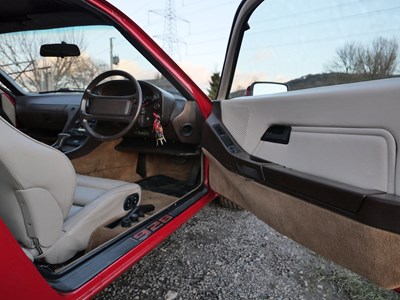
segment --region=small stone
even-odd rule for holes
[[[165,296],[165,300],[173,300],[177,298],[178,294],[177,292],[173,291],[168,291],[166,295]]]

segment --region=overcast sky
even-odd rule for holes
[[[232,21],[240,0],[174,0],[175,11],[177,16],[176,25],[178,36],[181,43],[175,45],[175,52],[173,57],[186,72],[204,89],[208,87],[208,81],[213,71],[221,71]],[[163,37],[165,24],[163,16],[161,16],[166,8],[167,0],[138,1],[126,0],[108,0],[113,4],[120,9],[138,24],[161,45],[164,45]]]

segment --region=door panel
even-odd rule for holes
[[[272,189],[243,177],[228,170],[217,161],[206,149],[204,154],[210,159],[210,182],[211,188],[253,213],[276,230],[301,244],[322,255],[354,271],[385,288],[394,288],[399,286],[400,268],[393,267],[400,265],[400,235],[369,226],[355,221],[325,209]]]
[[[323,255],[387,288],[400,287],[400,269],[396,267],[400,261],[400,206],[398,165],[396,144],[400,137],[400,119],[396,116],[400,109],[400,79],[387,79],[376,81],[310,89],[266,96],[238,98],[214,103],[212,115],[207,119],[203,137],[203,151],[210,161],[210,184],[212,189],[252,212],[275,229],[316,252]]]
[[[54,143],[57,139],[57,135],[62,131],[70,115],[73,115],[80,104],[81,94],[71,93],[69,94],[34,94],[17,97],[17,112],[20,130],[35,139],[50,145]]]
[[[353,185],[357,187],[394,193],[394,186],[396,145],[393,137],[388,131],[381,129],[320,127],[292,127],[290,137],[287,145],[278,143],[260,141],[254,151],[254,156],[269,161],[309,174]]]
[[[398,96],[400,92],[400,80],[396,78],[296,91],[282,94],[251,98],[247,97],[239,98],[221,102],[221,112],[222,122],[238,143],[247,153],[270,161],[279,163],[296,170],[314,173],[320,176],[352,184],[365,188],[377,189],[397,194],[400,188],[400,174],[394,174],[394,170],[400,168],[398,160],[394,165],[395,145],[400,138],[400,122],[397,116],[400,109],[400,100]],[[318,133],[322,130],[337,133],[333,139],[329,134],[319,134],[318,138],[312,138],[310,133],[306,134],[295,133],[294,142],[287,145],[273,145],[265,146],[261,140],[264,133],[272,125],[288,125],[299,130]],[[359,128],[359,132],[355,131],[355,136],[345,136]],[[319,160],[328,160],[321,167]],[[309,156],[301,151],[313,151]],[[338,163],[345,167],[337,167]],[[318,160],[317,156],[323,156]],[[293,161],[300,159],[304,161]],[[344,138],[346,142],[342,144]],[[373,162],[368,160],[378,160]]]

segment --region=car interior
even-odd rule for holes
[[[87,55],[84,49],[48,34],[71,28],[112,28],[115,34],[119,32],[108,18],[87,5],[83,5],[77,1],[59,1],[39,0],[33,6],[32,1],[18,0],[15,5],[1,3],[0,41],[16,49],[19,45],[15,38],[28,32],[32,39],[43,30],[48,36],[29,54],[36,59],[23,65],[12,63],[4,49],[0,50],[0,80],[1,84],[0,129],[2,140],[0,147],[0,185],[1,189],[0,216],[26,254],[49,279],[66,272],[72,265],[89,259],[104,248],[108,248],[127,232],[133,232],[162,213],[187,205],[190,193],[201,185],[202,157],[200,149],[201,128],[204,120],[197,105],[168,73],[138,80],[134,72],[126,71],[100,66],[84,80],[79,78],[86,70],[79,57]],[[60,77],[57,83],[45,79],[48,69],[53,70],[64,62],[75,63],[78,75]],[[34,64],[38,65],[49,56],[45,67],[31,69]],[[135,41],[126,41],[123,31],[119,36],[134,49]],[[63,290],[70,290],[82,284],[78,282],[75,286],[68,286]],[[29,81],[36,75],[38,82]],[[76,84],[70,87],[72,76]]]

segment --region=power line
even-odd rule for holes
[[[286,15],[281,15],[274,17],[263,18],[259,20],[251,22],[251,24],[267,23],[273,21],[282,21],[283,19],[287,19],[298,18],[299,16],[310,15],[308,14],[317,15],[319,14],[316,14],[325,11],[332,11],[333,9],[337,9],[340,7],[347,6],[351,6],[352,4],[359,3],[359,0],[355,0],[357,1],[353,1],[341,3],[337,3],[333,5],[327,6],[322,7],[310,10],[308,10],[300,12],[297,11],[294,13]],[[372,1],[370,0],[363,0],[366,1]]]
[[[335,35],[333,36],[328,36],[321,38],[317,38],[299,41],[291,41],[283,43],[267,44],[260,46],[255,47],[253,46],[243,47],[242,46],[241,51],[255,50],[268,48],[272,48],[285,47],[297,45],[303,45],[326,41],[341,40],[343,39],[343,35]],[[346,35],[347,38],[352,38],[356,37],[365,36],[381,33],[394,32],[392,31],[397,32],[400,28],[399,26],[398,28],[394,28],[390,29],[373,31],[363,32],[352,34]]]
[[[304,27],[308,27],[317,25],[325,23],[335,23],[343,21],[349,19],[351,20],[358,17],[367,17],[371,15],[380,13],[384,12],[395,13],[400,9],[400,7],[393,7],[391,8],[381,9],[348,15],[340,17],[328,18],[294,25],[272,28],[272,29],[265,26],[266,29],[259,30],[246,32],[246,36],[251,36],[269,33],[274,33],[278,31],[296,29]],[[217,41],[222,40],[219,38],[209,39],[199,40],[189,44],[192,45],[196,45],[208,43]]]
[[[163,17],[164,19],[164,30],[163,34],[161,34],[154,36],[163,40],[163,46],[165,51],[172,57],[176,58],[180,58],[180,54],[179,47],[180,44],[187,44],[179,38],[177,27],[177,21],[185,22],[190,25],[189,21],[177,15],[176,13],[174,0],[166,0],[166,5],[164,10],[149,10],[149,13],[153,13]]]
[[[234,0],[230,0],[228,1],[227,1],[215,4],[210,6],[202,7],[201,9],[197,9],[190,11],[186,13],[185,12],[185,16],[193,15],[194,14],[198,14],[205,11],[211,11],[216,8],[219,7],[224,6],[230,3],[236,2],[238,2]],[[233,15],[232,18],[233,20]],[[238,3],[240,3],[239,1]]]
[[[275,28],[270,28],[266,30],[252,31],[251,31],[246,35],[251,35],[262,34],[270,32],[273,33],[277,31],[286,30],[295,28],[297,29],[301,27],[305,27],[317,25],[325,23],[335,23],[343,21],[348,19],[352,20],[355,18],[361,17],[365,17],[376,14],[383,13],[381,12],[396,13],[400,8],[400,6],[396,6],[398,7],[394,7],[383,9],[368,11],[360,13],[353,14],[339,17],[327,18],[320,20],[312,21],[310,22],[287,26]]]
[[[343,39],[343,35],[331,35],[333,36],[328,36],[321,38],[314,38],[306,40],[296,41],[290,41],[282,43],[275,43],[263,44],[262,46],[258,46],[250,45],[252,46],[241,47],[241,52],[258,50],[268,48],[275,48],[302,45],[312,44],[312,43],[328,41],[339,40]],[[400,30],[400,27],[388,29],[373,31],[363,32],[352,34],[346,35],[347,38],[351,38],[371,35],[383,33],[396,32]],[[208,51],[204,52],[193,53],[189,55],[190,57],[195,56],[200,56],[219,53],[224,51]]]

